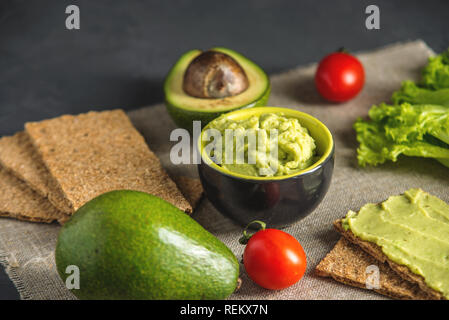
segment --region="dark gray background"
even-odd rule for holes
[[[237,1],[189,0],[182,1],[92,0],[79,1],[53,0],[0,0],[0,135],[8,135],[22,129],[24,122],[38,120],[63,114],[120,107],[127,110],[163,101],[162,82],[169,68],[183,52],[193,48],[206,49],[213,46],[225,46],[245,54],[271,74],[303,64],[317,61],[326,54],[342,46],[354,51],[371,49],[394,42],[423,38],[437,53],[449,47],[449,0],[399,0],[365,1],[361,0],[317,1],[292,1],[268,0]],[[65,28],[65,7],[70,4],[79,5],[81,13],[81,30],[70,31]],[[381,29],[368,31],[365,27],[365,7],[370,4],[378,5],[381,12]],[[6,275],[0,270],[0,299],[17,299],[18,295]]]

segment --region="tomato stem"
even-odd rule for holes
[[[348,52],[347,48],[343,47],[340,47],[337,51],[337,52],[342,53],[344,53],[349,54],[349,50]]]
[[[250,225],[254,224],[258,224],[260,227],[261,228],[257,231],[261,230],[265,230],[266,226],[266,222],[265,224],[264,222],[257,220],[250,222],[245,228],[243,231],[243,236],[239,239],[239,243],[243,245],[246,245],[254,233],[252,234],[248,234],[247,231]]]

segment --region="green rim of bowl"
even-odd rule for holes
[[[320,121],[314,117],[306,113],[296,110],[287,108],[263,106],[265,107],[256,107],[234,111],[222,115],[222,117],[230,118],[236,120],[242,120],[254,115],[260,115],[264,113],[282,113],[286,116],[297,118],[301,124],[309,130],[309,134],[317,141],[317,135],[321,135],[320,138],[328,142],[324,150],[320,150],[321,156],[317,161],[310,166],[304,169],[289,175],[266,177],[260,177],[244,175],[230,171],[218,165],[211,160],[205,152],[202,137],[205,131],[210,127],[210,123],[204,127],[198,138],[197,145],[201,155],[201,160],[214,169],[226,175],[245,180],[270,181],[283,180],[298,176],[312,171],[324,163],[326,159],[330,156],[334,147],[334,141],[330,130]],[[315,128],[311,129],[309,125],[313,125]]]

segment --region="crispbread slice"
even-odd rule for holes
[[[52,177],[57,182],[60,189],[75,210],[91,199],[103,193],[114,190],[127,189],[147,192],[162,198],[186,212],[191,212],[192,208],[162,167],[158,158],[147,146],[143,137],[138,133],[125,113],[121,110],[99,112],[91,112],[75,116],[69,115],[39,122],[25,124],[26,131]]]
[[[56,221],[63,223],[67,220],[68,216],[58,210],[45,198],[30,189],[25,183],[18,179],[3,168],[0,167],[0,216],[15,218],[21,220],[37,222],[44,222],[49,223]]]
[[[318,265],[315,270],[316,275],[324,277],[331,277],[337,281],[353,286],[366,289],[366,284],[369,274],[366,272],[369,266],[373,265],[379,267],[379,287],[372,289],[381,294],[397,299],[402,299],[425,300],[432,299],[433,297],[420,289],[418,285],[403,279],[389,267],[387,263],[381,263],[361,249],[361,248],[342,237],[335,246]]]
[[[73,212],[69,202],[64,197],[42,162],[40,156],[36,153],[32,144],[25,132],[20,132],[10,137],[2,137],[0,140],[0,164],[11,173],[18,178],[26,183],[33,190],[49,200],[56,208],[65,213],[69,214]]]
[[[395,271],[399,276],[405,280],[409,281],[418,285],[420,289],[428,294],[432,299],[436,299],[441,300],[446,299],[441,293],[427,286],[425,282],[423,277],[414,273],[407,267],[403,265],[398,264],[388,258],[382,251],[381,247],[375,244],[361,239],[355,236],[350,229],[345,231],[342,225],[342,220],[340,219],[336,221],[335,220],[334,225],[335,229],[340,233],[348,240],[353,243],[359,246],[361,249],[369,254],[378,261],[382,263],[387,263],[391,269]]]
[[[199,204],[199,203],[203,195],[204,189],[203,191],[202,185],[200,180],[196,178],[192,178],[185,176],[178,175],[180,176],[173,175],[171,177],[178,187],[184,196],[189,202],[194,211]]]

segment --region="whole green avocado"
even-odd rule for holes
[[[62,228],[59,234],[55,255],[58,272],[64,282],[70,274],[66,274],[66,268],[72,264],[79,268],[80,288],[71,290],[79,299],[193,299],[225,299],[236,289],[239,272],[239,263],[230,249],[189,216],[171,204],[155,196],[138,191],[120,190],[106,193],[92,200],[79,209]]]

